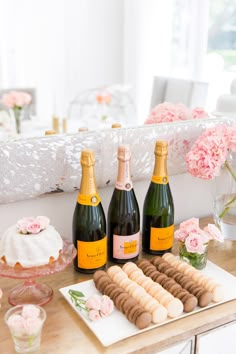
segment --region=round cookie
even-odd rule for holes
[[[135,325],[140,329],[144,329],[145,328],[150,324],[152,320],[152,316],[149,312],[145,311],[144,311],[138,315],[135,321]]]

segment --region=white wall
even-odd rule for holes
[[[0,205],[0,234],[9,226],[24,216],[39,215],[47,215],[51,220],[51,222],[65,238],[71,239],[72,218],[77,198],[77,192],[68,193],[45,195],[41,197],[20,202]],[[200,217],[207,216],[212,214],[211,207],[211,182],[198,179],[187,174],[170,176],[170,183],[175,205],[175,222],[178,223],[185,219],[192,217]],[[141,216],[142,214],[143,203],[150,181],[139,181],[134,184],[135,191],[140,209]],[[106,215],[111,196],[113,191],[113,187],[109,187],[99,190],[102,202]]]
[[[82,90],[99,86],[123,82],[123,0],[33,0],[0,0],[0,13],[2,14],[0,24],[0,88],[13,88],[36,87],[37,93],[38,112],[37,117],[42,122],[51,124],[51,118],[53,114],[57,114],[61,117],[66,116],[69,102]]]

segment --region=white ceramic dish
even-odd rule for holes
[[[133,324],[129,322],[123,314],[116,309],[114,311],[111,315],[105,318],[101,318],[100,320],[93,322],[89,320],[85,312],[80,311],[71,300],[69,293],[68,294],[69,289],[78,290],[82,292],[86,298],[94,294],[100,294],[95,287],[93,280],[91,280],[75,284],[59,289],[60,291],[67,301],[99,340],[104,347],[108,346],[128,337],[136,335],[140,333],[176,320],[189,316],[194,316],[195,313],[206,310],[211,307],[217,306],[222,303],[227,302],[236,298],[236,278],[213,263],[208,261],[205,269],[200,272],[215,279],[216,281],[224,286],[225,294],[224,301],[217,303],[212,303],[208,306],[204,308],[197,307],[192,313],[184,313],[180,316],[174,319],[169,318],[161,324],[152,324],[148,327],[142,330],[140,330]]]

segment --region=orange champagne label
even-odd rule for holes
[[[107,237],[104,237],[104,238],[98,241],[88,242],[81,241],[77,241],[77,251],[78,267],[84,269],[95,269],[101,267],[105,265],[107,261]]]
[[[79,204],[91,206],[97,206],[101,201],[100,196],[96,193],[97,194],[84,195],[79,193],[78,195],[78,199],[77,200]]]
[[[150,249],[154,251],[164,250],[169,249],[173,246],[174,232],[174,225],[171,225],[171,226],[164,228],[157,228],[151,227],[150,240]]]
[[[151,180],[153,183],[160,184],[167,184],[169,182],[168,177],[169,176],[155,176],[153,175]]]

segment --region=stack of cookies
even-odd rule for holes
[[[99,270],[94,273],[94,277],[93,277],[96,288],[102,293],[110,297],[113,301],[117,309],[123,313],[129,321],[135,324],[139,329],[143,329],[149,326],[151,322],[152,318],[151,314],[147,311],[132,297],[130,297],[129,293],[122,288],[117,285],[105,271]]]

